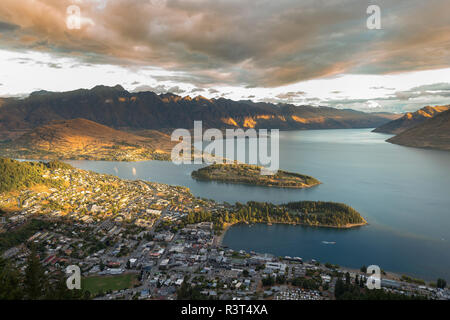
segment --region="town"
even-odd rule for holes
[[[363,289],[368,276],[363,268],[355,270],[313,260],[305,261],[299,257],[279,257],[264,253],[237,251],[222,246],[220,239],[223,235],[212,222],[207,221],[189,224],[187,217],[191,212],[233,210],[233,206],[195,197],[185,188],[149,182],[122,180],[116,177],[70,168],[59,168],[45,171],[44,178],[58,182],[62,187],[36,186],[0,195],[0,207],[8,213],[2,219],[0,235],[19,231],[25,235],[25,240],[1,247],[2,258],[10,261],[20,270],[24,270],[30,246],[37,247],[39,258],[47,273],[63,272],[68,265],[78,265],[82,273],[82,288],[85,298],[101,300],[132,299],[204,299],[249,300],[269,299],[274,300],[321,300],[336,299],[342,283]],[[397,278],[385,273],[381,281],[382,291],[387,294],[434,299],[450,299],[450,291],[421,283],[408,278]]]

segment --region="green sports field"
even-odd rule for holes
[[[83,291],[89,291],[93,296],[100,292],[107,293],[105,292],[131,288],[132,288],[137,281],[137,275],[131,273],[114,276],[95,276],[83,278],[81,282],[81,287]]]

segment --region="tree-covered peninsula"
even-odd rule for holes
[[[362,217],[358,211],[345,204],[332,202],[312,201],[302,201],[279,205],[261,202],[249,202],[246,204],[237,203],[232,210],[224,210],[217,212],[193,212],[188,215],[185,222],[189,224],[201,222],[213,222],[216,230],[224,230],[227,226],[239,223],[265,223],[269,224],[273,223],[292,224],[304,225],[322,227],[345,228],[350,228],[367,224],[366,220]]]

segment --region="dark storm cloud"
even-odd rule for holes
[[[14,24],[8,23],[1,21],[0,22],[0,33],[4,33],[12,31],[14,31],[20,28],[19,26]]]

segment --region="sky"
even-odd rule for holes
[[[0,0],[0,96],[24,96],[36,90],[65,91],[102,85],[121,85],[129,91],[153,91],[159,93],[170,92],[181,95],[247,100],[356,109],[371,112],[401,112],[414,111],[426,105],[450,104],[450,1],[446,0],[246,0]],[[367,22],[376,16],[367,8],[375,4],[380,10],[380,29],[369,28]],[[79,20],[72,20],[73,9],[79,8]],[[79,21],[79,27],[72,21]]]

